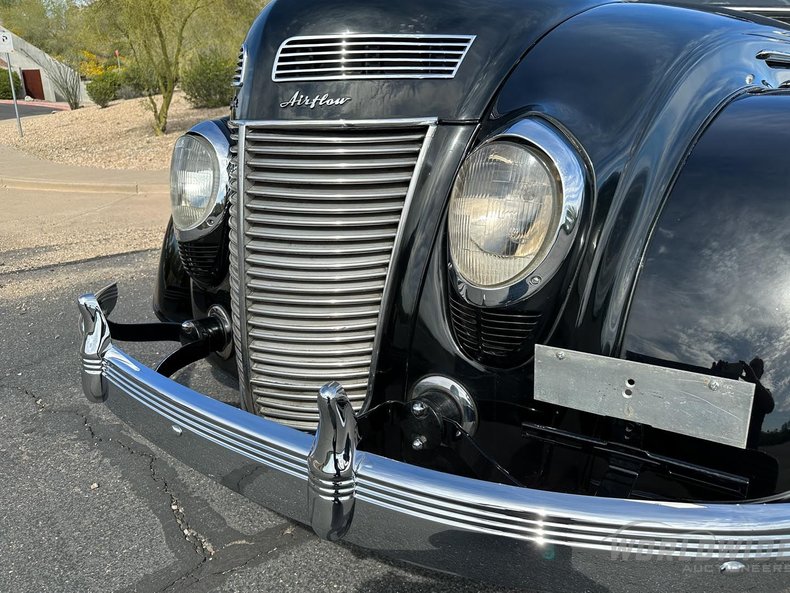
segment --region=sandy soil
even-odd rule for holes
[[[153,170],[168,169],[174,143],[182,133],[201,120],[225,116],[229,110],[225,108],[208,110],[192,108],[181,93],[177,93],[169,113],[168,133],[162,137],[155,136],[151,125],[153,116],[146,106],[148,100],[140,99],[114,102],[104,109],[93,106],[23,119],[25,138],[17,137],[15,120],[0,121],[0,144],[4,144],[44,159],[60,163],[110,169]]]

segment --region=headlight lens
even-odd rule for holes
[[[175,146],[171,166],[171,203],[173,222],[176,228],[181,231],[193,230],[207,220],[212,213],[216,204],[220,178],[219,163],[216,153],[209,142],[198,136],[186,135],[178,139]]]
[[[525,145],[504,140],[491,142],[476,149],[462,165],[452,192],[449,210],[449,242],[452,261],[457,271],[467,282],[480,287],[494,287],[516,282],[535,268],[550,247],[559,219],[562,199],[560,185],[552,168],[540,153]]]

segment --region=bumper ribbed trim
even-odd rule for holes
[[[627,544],[645,555],[729,560],[790,559],[790,512],[787,505],[689,505],[593,498],[523,489],[449,475],[400,463],[370,453],[360,453],[355,471],[357,500],[370,512],[389,510],[412,520],[417,519],[438,530],[450,527],[472,532],[522,540],[543,546],[550,544],[594,550],[610,551]],[[290,494],[293,499],[287,506],[306,504],[307,460],[313,437],[208,398],[159,375],[112,347],[105,356],[105,374],[110,386],[109,405],[130,398],[154,413],[162,423],[177,427],[200,440],[218,445],[229,457],[238,456],[276,472],[268,477],[275,482],[282,473],[301,482],[303,486]],[[201,456],[201,448],[193,448],[195,458]],[[136,426],[136,418],[123,418]],[[194,465],[195,459],[183,460]]]
[[[446,572],[505,584],[554,591],[584,590],[631,591],[635,582],[658,582],[663,590],[775,593],[786,589],[790,572],[790,504],[758,505],[697,505],[596,498],[518,488],[428,470],[364,452],[355,452],[353,415],[343,421],[349,429],[344,446],[337,428],[339,418],[350,411],[350,403],[339,385],[325,387],[330,422],[319,424],[330,431],[323,440],[206,397],[141,365],[111,343],[106,319],[97,298],[88,294],[80,299],[83,339],[81,347],[83,389],[91,402],[105,402],[120,419],[180,460],[264,506],[300,522],[309,523],[326,538],[337,537],[396,558]],[[748,581],[730,576],[734,572],[749,572]]]

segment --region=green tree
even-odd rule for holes
[[[148,103],[154,117],[153,127],[156,135],[162,135],[167,131],[168,115],[178,80],[184,47],[187,26],[197,13],[213,4],[217,0],[97,0],[90,5],[98,25],[105,24],[111,26],[111,31],[124,40],[135,62],[141,69],[151,72],[156,81],[157,96],[152,92],[148,93]]]
[[[81,11],[81,5],[74,0],[0,0],[0,22],[5,27],[35,46],[52,55],[61,55],[70,51],[70,33],[74,28]]]

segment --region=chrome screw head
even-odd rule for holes
[[[420,418],[425,416],[428,412],[428,408],[424,402],[420,401],[416,401],[412,403],[411,408],[412,414],[416,417]]]
[[[418,436],[413,440],[412,444],[412,448],[416,451],[420,451],[424,449],[426,444],[427,440],[424,436]]]
[[[563,360],[566,358],[566,354],[563,352],[561,351],[556,353],[556,358],[559,360]]]
[[[720,383],[714,380],[709,383],[709,388],[713,391],[717,391],[720,387]]]

